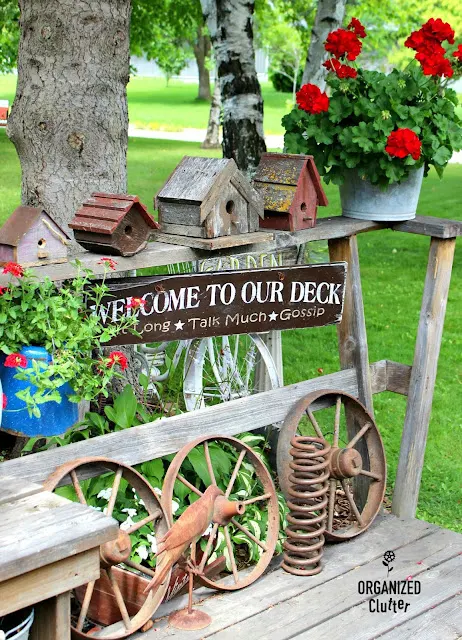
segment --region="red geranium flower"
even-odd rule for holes
[[[458,47],[459,48],[455,51],[454,51],[452,55],[457,58],[462,62],[462,44],[459,44]]]
[[[449,61],[443,56],[429,56],[423,53],[417,53],[415,57],[421,64],[424,75],[445,77],[449,78],[453,76],[454,71]]]
[[[338,29],[329,34],[326,40],[325,49],[337,58],[340,59],[346,55],[347,59],[351,61],[355,60],[360,53],[361,52],[362,44],[354,32],[343,29]]]
[[[436,19],[430,18],[421,28],[424,33],[429,35],[435,38],[440,42],[447,40],[450,44],[454,44],[454,31],[448,23],[443,22],[440,18]]]
[[[8,287],[0,287],[0,296],[4,295],[8,290]]]
[[[348,29],[353,31],[359,38],[365,38],[367,34],[366,33],[365,28],[362,24],[359,19],[353,17],[348,25]]]
[[[111,368],[118,364],[123,372],[128,366],[128,361],[126,355],[122,352],[118,351],[114,351],[109,354],[108,361],[106,367]]]
[[[112,270],[116,270],[117,262],[111,258],[105,257],[107,258],[102,258],[98,261],[97,265],[98,264],[106,266]]]
[[[126,306],[127,309],[136,309],[140,307],[144,307],[146,305],[146,301],[141,298],[134,297],[129,300]]]
[[[400,128],[393,132],[388,136],[387,143],[385,150],[389,155],[401,158],[411,155],[414,160],[419,160],[421,153],[421,143],[417,135],[411,130],[407,128]]]
[[[405,46],[418,52],[429,56],[436,55],[444,55],[446,51],[437,39],[428,34],[420,30],[412,32],[405,42]]]
[[[328,110],[329,104],[329,99],[326,93],[321,91],[315,84],[304,84],[296,95],[297,104],[299,108],[312,114],[317,114]]]
[[[17,353],[12,353],[6,357],[4,364],[5,367],[9,367],[14,368],[18,367],[25,368],[27,367],[27,359],[24,355]]]
[[[324,61],[323,66],[329,70],[335,72],[338,77],[342,79],[345,78],[357,78],[357,70],[347,65],[343,64],[338,60],[334,58]]]
[[[3,273],[3,274],[7,274],[9,273],[14,276],[19,278],[23,276],[24,272],[23,267],[19,264],[13,262],[9,262],[4,266]]]
[[[5,394],[3,392],[2,395],[2,409],[5,409],[7,405],[7,398]]]

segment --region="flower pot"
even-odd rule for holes
[[[29,631],[33,623],[34,617],[34,609],[27,608],[0,618],[0,634],[3,632],[3,637],[1,634],[0,638],[4,637],[7,640],[27,640],[29,637]]]
[[[411,171],[408,177],[400,183],[389,185],[385,191],[365,180],[361,179],[355,170],[346,170],[345,175],[345,183],[339,188],[343,216],[352,218],[382,222],[396,222],[415,218],[423,178],[424,166],[419,169]]]
[[[53,401],[40,405],[41,417],[39,418],[29,415],[25,403],[16,396],[17,392],[30,387],[32,393],[36,388],[27,381],[18,380],[14,377],[18,369],[4,366],[4,356],[0,362],[0,376],[4,393],[7,399],[7,404],[2,413],[1,429],[16,435],[31,437],[38,436],[48,437],[61,434],[78,421],[78,404],[68,401],[68,395],[73,393],[69,384],[64,385],[59,389],[61,396],[61,404]],[[47,363],[51,362],[51,355],[42,347],[28,346],[21,349],[20,354],[31,360],[41,361]]]

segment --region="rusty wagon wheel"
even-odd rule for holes
[[[329,495],[325,537],[330,540],[339,541],[357,536],[369,527],[379,512],[384,497],[386,482],[386,464],[384,448],[380,434],[371,415],[363,405],[351,395],[335,390],[321,390],[310,393],[299,401],[288,414],[279,433],[277,452],[277,466],[280,485],[284,495],[288,498],[290,467],[289,469],[291,440],[295,435],[312,436],[325,439],[331,446],[329,457]],[[315,403],[323,408],[317,411],[315,416],[313,411]],[[347,421],[345,411],[349,414]]]
[[[66,497],[86,505],[97,498],[107,504],[103,512],[121,522],[117,539],[100,546],[101,578],[73,591],[73,603],[75,610],[71,625],[73,638],[102,638],[113,640],[129,636],[145,624],[152,616],[162,601],[169,584],[170,574],[158,590],[142,595],[143,589],[138,589],[135,599],[134,589],[139,571],[154,577],[155,571],[131,560],[133,535],[143,527],[149,527],[152,542],[166,534],[170,524],[157,495],[147,481],[134,469],[121,463],[101,457],[89,457],[74,460],[60,466],[49,476],[44,485],[46,490],[64,493]],[[135,500],[138,507],[138,514],[131,513],[126,504],[133,505]],[[101,606],[101,598],[105,600],[106,606]],[[111,607],[111,614],[106,612]]]
[[[207,578],[198,574],[198,579],[205,585],[214,589],[229,591],[240,589],[249,585],[259,578],[268,566],[274,554],[279,532],[279,513],[277,496],[271,476],[261,459],[243,442],[235,438],[223,436],[210,436],[199,438],[186,445],[179,451],[170,465],[163,483],[162,504],[169,518],[175,518],[172,512],[172,503],[175,485],[178,482],[200,497],[207,487],[216,483],[228,499],[239,501],[241,513],[232,518],[228,524],[222,525],[216,523],[212,525],[199,565],[199,571],[203,571],[205,566],[211,561],[218,540],[224,540],[233,576]],[[258,561],[250,569],[240,572],[233,549],[231,538],[234,531],[243,543],[247,540],[256,544],[258,548]],[[261,502],[261,511],[266,515],[259,523],[261,537],[257,537],[246,525],[246,513],[247,505]],[[236,463],[224,473],[222,456],[219,451],[222,446],[235,451]],[[191,471],[193,467],[191,460],[197,465],[202,463],[200,488],[191,483]]]

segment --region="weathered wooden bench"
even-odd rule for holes
[[[327,548],[325,570],[315,578],[298,578],[275,571],[246,590],[224,596],[197,591],[196,598],[205,599],[204,607],[214,618],[213,625],[199,634],[175,632],[176,637],[238,637],[313,638],[352,637],[371,638],[384,633],[389,640],[415,635],[420,625],[436,625],[445,633],[427,637],[453,638],[461,619],[457,611],[461,567],[462,536],[413,519],[416,509],[456,236],[462,234],[462,223],[431,218],[421,218],[392,226],[393,230],[431,236],[429,257],[413,367],[384,360],[369,365],[356,233],[385,228],[375,223],[334,218],[321,220],[315,228],[294,233],[277,232],[274,242],[241,251],[274,251],[313,240],[328,239],[331,260],[349,262],[344,318],[338,328],[340,360],[342,371],[236,400],[195,412],[162,419],[152,423],[0,464],[0,480],[9,475],[40,484],[57,465],[82,456],[104,456],[132,465],[178,451],[181,446],[199,436],[218,434],[231,435],[268,426],[283,421],[294,402],[315,389],[336,388],[356,396],[372,411],[372,394],[387,391],[408,395],[408,400],[393,505],[394,516],[383,517],[357,540]],[[362,580],[386,579],[381,555],[388,550],[395,550],[398,565],[394,577],[404,580],[421,574],[422,596],[414,595],[407,611],[382,613],[367,612],[372,595],[360,593],[358,583]],[[207,254],[188,248],[156,243],[134,257],[118,259],[119,271],[202,259]],[[59,280],[73,275],[73,268],[65,263],[36,270]],[[145,638],[161,638],[172,634],[163,618]],[[101,256],[84,253],[80,259],[97,273],[103,269],[97,263]],[[157,615],[163,615],[182,604],[175,603],[158,610]]]

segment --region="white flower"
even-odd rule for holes
[[[172,500],[172,512],[174,515],[179,508],[179,503],[174,500]]]
[[[155,536],[151,534],[147,534],[147,538],[148,540],[151,544],[151,552],[155,554],[157,553],[157,542]]]
[[[136,516],[137,514],[137,510],[133,508],[126,508],[122,509],[122,512],[127,513],[130,518],[132,518]]]
[[[124,531],[128,530],[134,523],[132,519],[129,515],[125,521],[120,525],[120,529]]]
[[[203,533],[202,536],[209,536],[212,532],[213,528],[213,524],[211,523]]]
[[[106,500],[109,500],[111,496],[112,492],[112,487],[104,489],[103,489],[97,494],[97,498],[102,498]]]
[[[139,557],[143,560],[146,560],[149,554],[148,555],[148,550],[146,546],[141,545],[137,548],[136,552]]]
[[[160,488],[154,487],[154,491],[157,495],[162,496],[162,492]]]

